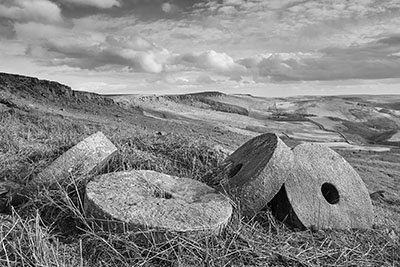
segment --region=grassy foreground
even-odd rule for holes
[[[400,266],[400,248],[398,240],[391,238],[392,230],[384,227],[377,227],[369,231],[296,231],[288,228],[273,218],[268,210],[256,218],[246,222],[236,211],[227,228],[218,236],[187,236],[171,233],[161,240],[150,232],[133,232],[118,234],[111,233],[92,228],[87,222],[82,211],[82,196],[84,185],[71,182],[79,177],[71,177],[71,181],[67,181],[56,189],[46,189],[30,194],[27,202],[10,210],[10,216],[3,216],[0,220],[0,266]],[[38,173],[60,155],[85,137],[99,130],[106,134],[121,152],[108,167],[108,172],[136,169],[149,169],[174,175],[201,180],[203,176],[223,162],[224,155],[208,146],[206,142],[195,140],[172,134],[161,136],[152,133],[138,132],[128,125],[99,124],[80,121],[71,121],[62,117],[14,110],[0,113],[0,180],[9,180],[24,185]]]

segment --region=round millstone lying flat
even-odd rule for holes
[[[97,132],[77,144],[63,154],[39,174],[32,181],[33,184],[52,184],[59,182],[72,174],[77,175],[89,174],[103,168],[117,152],[117,148],[107,138],[103,133]]]
[[[118,231],[122,229],[135,230],[133,229],[152,228],[166,231],[183,232],[193,232],[197,231],[214,233],[218,233],[228,222],[232,213],[232,207],[227,198],[210,187],[200,182],[186,178],[180,178],[152,171],[139,170],[135,171],[111,173],[99,176],[95,178],[86,185],[85,212],[88,217],[112,230]]]
[[[268,202],[276,195],[289,176],[294,165],[294,156],[292,152],[279,138],[276,134],[268,133],[254,138],[247,142],[239,148],[225,160],[226,167],[224,180],[221,181],[222,189],[239,202],[240,209],[243,215],[249,217],[253,216],[262,209],[267,206]]]
[[[324,229],[366,229],[371,228],[374,216],[371,200],[366,187],[364,183],[358,174],[344,158],[328,147],[320,144],[301,144],[293,149],[296,161],[296,167],[291,178],[287,180],[283,188],[271,203],[272,209],[278,218],[297,228],[303,229],[307,228]]]

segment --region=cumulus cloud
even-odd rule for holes
[[[375,79],[396,78],[400,78],[400,60],[394,56],[398,48],[387,45],[387,40],[390,43],[395,42],[396,38],[394,35],[362,46],[343,48],[331,48],[322,50],[316,53],[274,53],[267,55],[260,55],[239,60],[238,62],[247,68],[254,76],[254,80],[258,82],[283,81],[303,81],[362,79]]]
[[[223,0],[223,4],[226,5],[235,5],[233,6],[237,5],[235,6],[239,5],[238,6],[245,4],[245,1],[243,0]]]
[[[120,6],[120,2],[117,0],[65,0],[63,1],[78,5],[87,6],[91,6],[99,8],[104,9],[115,7],[119,7]]]
[[[319,50],[327,46],[345,46],[362,41],[372,35],[398,29],[400,1],[390,0],[385,1],[373,0],[355,0],[351,1],[343,0],[328,1],[280,0],[270,0],[266,1],[254,0],[241,1],[235,0],[216,1],[199,2],[195,6],[197,14],[201,15],[203,20],[212,18],[222,25],[230,33],[230,37],[221,42],[226,48],[230,49],[229,45],[236,48],[248,49],[248,52],[255,51],[259,53],[270,50],[275,51],[285,50],[292,51]]]
[[[110,46],[122,48],[127,49],[131,49],[137,51],[146,51],[150,50],[155,47],[157,46],[140,36],[135,35],[133,36],[107,36],[106,40],[107,42]]]
[[[161,7],[162,11],[166,13],[171,13],[169,14],[175,13],[179,11],[179,7],[178,6],[168,2],[166,2],[161,5]]]
[[[198,78],[197,76],[196,82],[200,84],[211,84],[216,83],[216,81],[210,77],[210,76],[206,74],[202,74],[201,76],[200,74]]]
[[[0,17],[0,39],[6,38],[4,39],[10,39],[15,37],[15,31],[12,23],[6,19],[1,19]]]
[[[177,56],[174,61],[175,64],[180,64],[185,66],[192,67],[209,70],[213,70],[219,73],[224,73],[241,72],[246,71],[244,67],[236,63],[234,59],[225,53],[219,53],[213,50],[199,53],[188,53],[181,55]]]
[[[38,36],[30,35],[31,29],[36,27],[32,22],[27,29],[27,24],[21,25],[17,25],[17,34],[23,35],[25,39],[31,39],[31,44],[26,51],[28,55],[45,64],[50,65],[64,65],[77,68],[99,71],[103,71],[107,69],[112,69],[127,72],[138,72],[159,73],[164,71],[165,65],[168,59],[171,55],[169,51],[152,43],[140,36],[107,36],[103,37],[96,34],[92,34],[82,33],[78,34],[67,30],[63,32],[51,27],[44,27],[43,34]]]
[[[0,9],[0,13],[7,21],[16,20],[12,24],[18,38],[27,44],[26,54],[43,64],[71,67],[99,72],[110,70],[139,75],[154,76],[177,74],[180,78],[173,79],[175,84],[205,84],[223,81],[242,84],[252,79],[257,82],[338,80],[345,79],[374,79],[392,77],[398,77],[400,42],[399,35],[388,35],[395,30],[384,28],[381,24],[370,27],[373,23],[366,23],[363,32],[358,22],[347,27],[342,20],[354,21],[352,15],[370,14],[372,5],[382,5],[374,0],[334,1],[321,1],[287,0],[282,1],[240,0],[197,1],[193,13],[186,12],[179,20],[174,15],[182,0],[158,0],[152,4],[146,0],[141,0],[154,7],[158,16],[170,18],[148,21],[127,13],[118,17],[122,9],[102,10],[97,9],[123,5],[121,0],[88,1],[66,0],[69,4],[61,4],[60,0],[51,0],[63,8],[64,16],[68,17],[67,7],[80,10],[82,5],[89,5],[97,8],[83,8],[90,11],[92,15],[72,19],[64,24],[50,25],[51,19],[45,19],[45,9],[39,11],[33,8],[34,3],[51,3],[58,11],[59,18],[52,21],[62,20],[59,7],[48,0],[19,0],[7,2],[0,0],[0,5],[7,9]],[[6,33],[12,36],[9,24],[3,24],[0,18],[0,34]],[[181,73],[197,73],[193,76],[181,78]],[[390,20],[400,22],[399,17],[387,18],[386,22]],[[155,39],[162,47],[150,41]],[[224,49],[216,53],[215,47]],[[164,79],[163,82],[169,83],[172,79]],[[389,26],[396,23],[382,23]],[[292,51],[285,54],[279,51]],[[313,51],[308,53],[298,51]]]
[[[218,12],[221,14],[231,15],[237,13],[237,11],[235,7],[233,6],[227,5],[229,6],[223,6],[218,9]]]
[[[34,21],[38,22],[53,23],[62,21],[62,17],[60,8],[54,3],[50,1],[46,0],[16,0],[8,4],[7,0],[6,3],[0,2],[0,17],[10,19],[15,21],[24,22]]]
[[[139,54],[135,59],[137,60],[142,70],[146,72],[155,73],[159,73],[163,71],[163,61],[158,58],[159,54],[154,52],[155,51],[150,51],[148,52]]]

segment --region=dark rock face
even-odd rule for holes
[[[38,100],[45,99],[55,102],[62,102],[90,103],[104,106],[113,105],[115,104],[113,100],[95,93],[75,91],[67,86],[54,81],[40,80],[36,78],[4,73],[0,73],[0,91],[5,91],[22,98],[32,97]]]

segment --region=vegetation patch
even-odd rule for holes
[[[118,234],[101,230],[92,225],[86,220],[83,208],[85,184],[72,182],[79,179],[72,173],[70,179],[61,183],[56,187],[30,191],[28,201],[21,205],[13,207],[5,222],[1,223],[0,232],[0,265],[9,266],[200,266],[395,266],[400,264],[399,241],[390,236],[392,230],[381,226],[369,231],[300,231],[288,228],[276,220],[267,209],[251,220],[243,220],[240,211],[236,210],[234,216],[226,229],[218,236],[203,236],[181,235],[174,233],[165,233],[165,237],[161,238],[150,229]],[[0,113],[0,176],[2,180],[11,180],[23,185],[65,151],[86,137],[100,130],[119,148],[119,155],[107,166],[105,173],[135,169],[148,169],[203,181],[204,177],[221,167],[226,155],[214,149],[206,142],[175,134],[157,135],[135,131],[135,126],[127,124],[116,129],[114,124],[74,120],[39,112],[26,112],[19,110]]]
[[[210,97],[220,97],[225,95],[219,92],[202,92],[204,93],[199,93],[180,95],[175,95],[163,96],[164,98],[180,103],[185,102],[183,103],[193,104],[193,102],[199,102],[206,105],[206,107],[212,110],[229,113],[233,113],[248,116],[250,112],[245,108],[236,105],[225,103],[212,99]]]
[[[246,109],[242,107],[235,105],[225,103],[206,98],[201,98],[200,101],[208,105],[209,105],[212,110],[224,112],[229,113],[234,113],[247,116],[249,115],[249,111]]]
[[[365,123],[361,123],[344,120],[342,120],[343,127],[346,127],[344,133],[346,134],[357,135],[364,139],[368,144],[385,144],[393,135],[397,133],[398,129],[397,125],[395,126],[384,120],[380,119],[378,120],[370,120]],[[390,128],[394,126],[396,128]]]
[[[309,121],[309,117],[315,117],[315,115],[313,114],[295,113],[277,112],[279,113],[275,113],[267,119],[278,121]]]
[[[374,103],[373,105],[377,107],[380,107],[388,109],[396,110],[400,110],[400,102],[395,102],[393,103]]]

